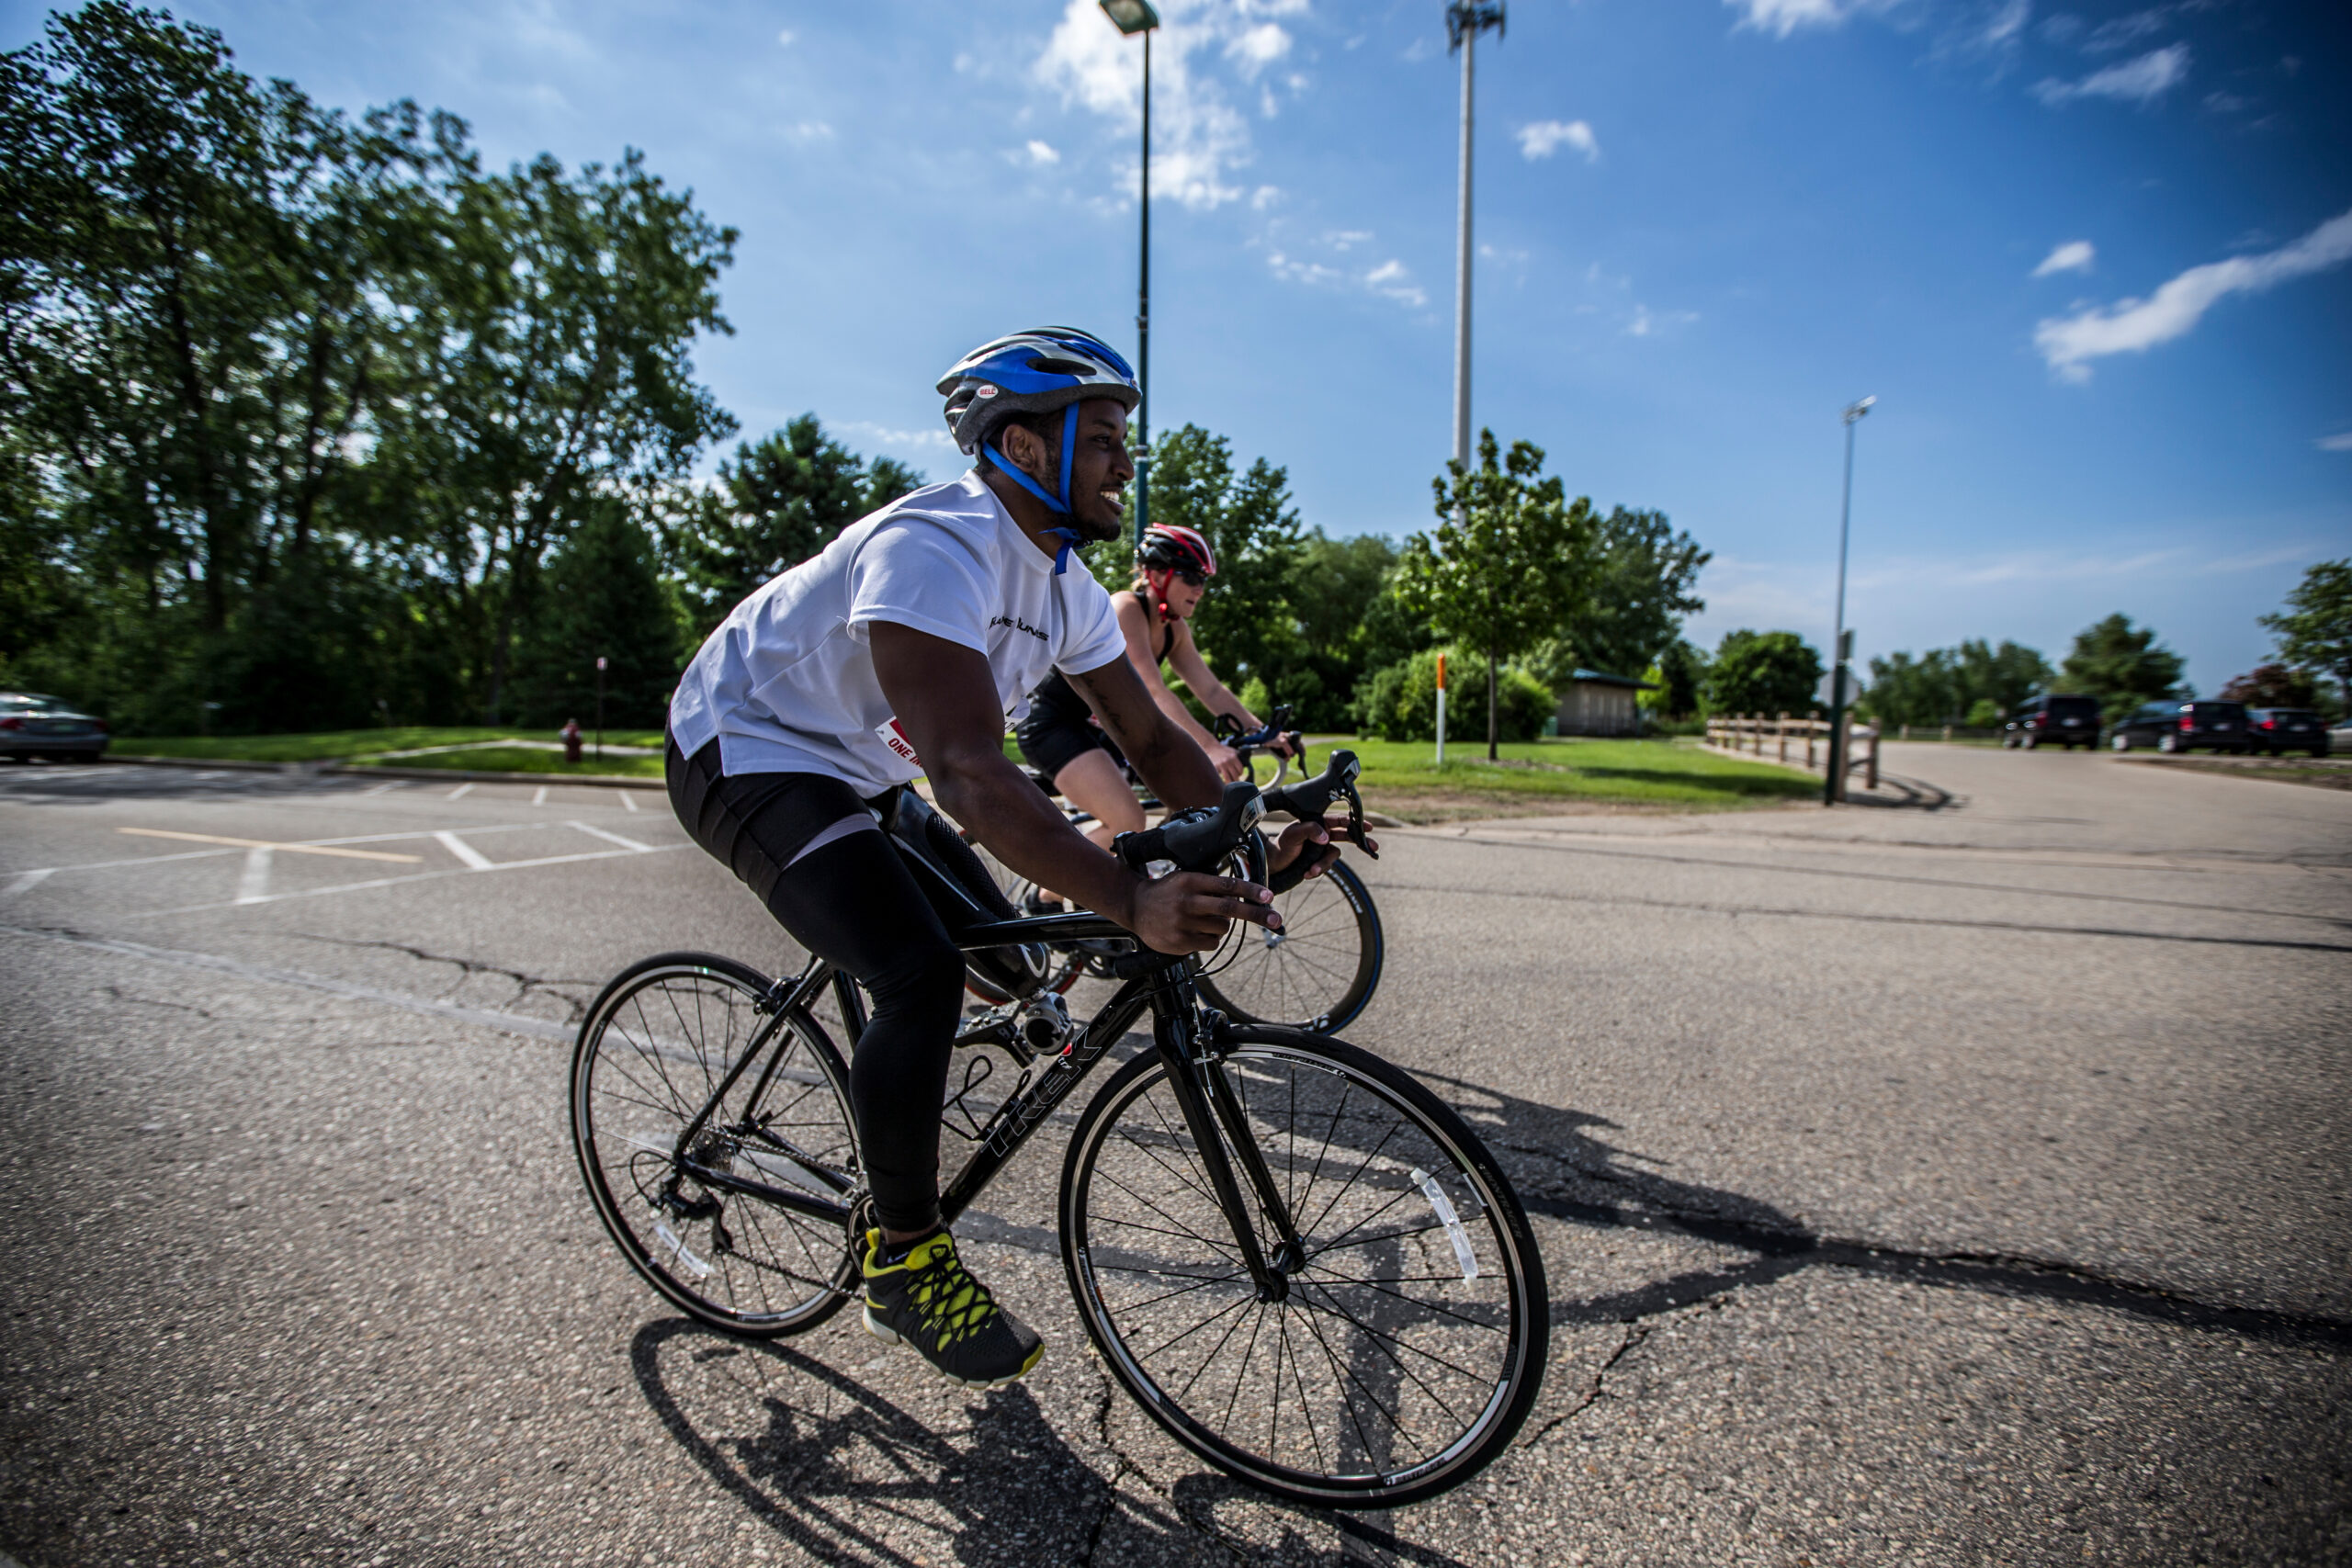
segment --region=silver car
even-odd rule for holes
[[[54,697],[30,693],[0,692],[0,753],[21,764],[40,756],[62,761],[96,761],[104,755],[108,743],[108,727],[104,720],[84,714]]]

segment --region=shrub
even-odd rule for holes
[[[1360,687],[1356,716],[1362,732],[1388,740],[1434,740],[1437,649],[1430,649],[1374,672]],[[1536,739],[1557,708],[1552,691],[1527,671],[1507,664],[1499,670],[1497,693],[1498,738],[1509,742]],[[1448,725],[1450,738],[1463,744],[1483,741],[1486,731],[1485,665],[1483,659],[1456,648],[1446,649],[1450,684]]]

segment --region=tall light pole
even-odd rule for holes
[[[1452,0],[1445,13],[1451,50],[1462,57],[1457,284],[1457,317],[1454,367],[1453,458],[1466,469],[1470,460],[1470,352],[1472,310],[1473,149],[1476,37],[1489,28],[1501,34],[1505,26],[1504,0]]]
[[[1832,697],[1824,805],[1833,805],[1842,798],[1845,770],[1845,715],[1850,650],[1844,618],[1855,427],[1875,403],[1874,394],[1847,406],[1842,416],[1845,432],[1845,459],[1833,644]]]
[[[1150,458],[1148,435],[1148,364],[1150,34],[1161,22],[1150,0],[1099,0],[1102,8],[1124,36],[1143,35],[1140,209],[1141,219],[1137,327],[1139,398],[1132,432],[1135,446],[1136,484],[1135,536],[1139,548],[1148,522],[1148,473]]]

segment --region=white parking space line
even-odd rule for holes
[[[284,842],[134,827],[119,827],[117,830],[123,835],[174,840],[249,849],[283,849],[292,852],[334,857],[417,863],[421,857],[402,853],[353,849],[332,842]]]
[[[632,795],[626,791],[616,791],[622,804],[627,811],[632,814],[638,813],[640,809],[635,801]]]
[[[365,789],[358,793],[363,796],[369,796],[380,795],[404,787],[407,780],[392,780]]]
[[[351,884],[272,894],[260,902],[267,903],[368,890],[456,876],[502,873],[628,857],[640,852],[615,849],[529,860],[492,863],[484,874],[467,870],[435,870],[379,878]],[[236,907],[232,900],[128,913],[119,918],[133,919],[193,914]],[[684,844],[654,847],[641,852],[660,853],[685,848]]]
[[[435,832],[432,837],[471,871],[484,871],[493,869],[495,863],[455,834],[447,830]]]
[[[263,902],[267,899],[273,851],[266,847],[254,847],[249,851],[240,883],[236,902],[241,905]]]
[[[650,852],[654,847],[577,820],[568,821],[565,825],[591,836],[638,852]]]
[[[461,784],[452,791],[447,798],[452,801],[461,799],[476,787],[474,783],[469,782]]]
[[[548,786],[542,785],[537,788],[531,804],[535,807],[545,806],[548,792]]]
[[[11,899],[28,892],[52,874],[52,869],[37,869],[20,873],[11,878],[5,887],[0,887],[0,901]]]

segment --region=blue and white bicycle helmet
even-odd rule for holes
[[[936,389],[945,398],[944,419],[959,450],[993,464],[1057,513],[1068,513],[1078,404],[1090,399],[1112,399],[1132,412],[1142,397],[1133,370],[1121,355],[1091,334],[1070,327],[1047,326],[1000,338],[969,352],[938,380]],[[1047,412],[1066,409],[1062,435],[1058,496],[1049,493],[1004,457],[992,438],[995,428],[1012,414]]]

